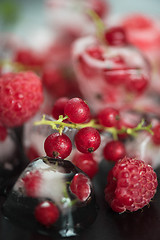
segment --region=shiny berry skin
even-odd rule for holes
[[[101,140],[99,132],[95,129],[91,127],[86,127],[81,129],[76,133],[75,138],[75,144],[78,150],[83,153],[89,153],[93,152],[100,146]]]
[[[59,133],[54,133],[50,135],[49,135],[46,139],[44,143],[44,148],[47,155],[47,156],[52,157],[59,159],[64,159],[69,156],[72,150],[72,144],[70,139],[67,135],[63,134],[60,135]]]
[[[160,124],[159,124],[155,126],[152,130],[154,134],[153,133],[152,140],[155,145],[160,145]]]
[[[113,27],[106,31],[105,35],[105,39],[110,46],[123,46],[127,45],[127,40],[126,33],[124,28],[119,26],[115,26],[117,27]]]
[[[111,107],[107,107],[105,108],[98,113],[98,120],[100,124],[106,127],[116,127],[118,124],[118,122],[120,118],[119,111],[116,109]]]
[[[72,162],[75,165],[88,175],[91,179],[95,176],[98,171],[98,164],[94,159],[92,154],[91,153],[87,153],[87,154],[77,152],[73,157]]]
[[[0,121],[4,126],[11,127],[19,126],[21,125],[34,115],[39,109],[43,101],[43,93],[41,81],[40,79],[35,73],[31,72],[20,72],[18,73],[7,73],[1,76],[0,81]]]
[[[47,227],[49,227],[53,224],[58,220],[60,214],[58,209],[56,205],[49,201],[44,201],[40,203],[36,206],[34,213],[36,220],[41,224]]]
[[[82,201],[86,201],[90,194],[91,193],[90,182],[87,176],[86,176],[83,174],[79,173],[75,175],[71,182],[70,187],[71,192],[75,194],[78,198],[78,199]]]
[[[34,172],[27,172],[25,176],[22,179],[24,186],[25,192],[28,197],[36,197],[37,195],[38,190],[41,183],[41,175],[39,171],[38,170]]]
[[[146,164],[144,161],[126,157],[121,160],[117,162],[108,175],[107,184],[105,190],[105,199],[114,211],[119,212],[131,211],[132,212],[142,208],[149,203],[154,196],[155,195],[158,183],[156,174],[151,166]]]
[[[8,134],[7,131],[6,127],[0,125],[0,142],[2,142],[6,140]]]
[[[73,98],[69,100],[66,104],[64,109],[64,113],[70,118],[68,119],[70,122],[77,123],[82,123],[87,121],[90,117],[90,110],[87,104],[80,98]]]
[[[117,162],[118,160],[123,158],[124,156],[125,158],[126,152],[125,147],[123,143],[117,140],[113,140],[113,141],[108,142],[105,146],[103,150],[103,154],[106,160],[111,161]]]
[[[67,97],[63,97],[61,98],[60,98],[56,100],[52,109],[52,114],[53,118],[54,118],[57,120],[61,114],[62,116],[63,114],[63,118],[65,116],[64,112],[64,108],[69,99]]]
[[[147,88],[149,83],[149,79],[147,77],[135,70],[135,73],[133,74],[128,74],[128,78],[126,82],[125,81],[126,89],[130,92],[136,93],[138,94],[142,94]]]

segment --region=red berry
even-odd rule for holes
[[[128,74],[128,78],[126,82],[125,81],[126,87],[126,89],[131,92],[137,93],[141,93],[140,94],[144,92],[148,86],[149,80],[148,82],[148,78],[139,72],[139,70],[135,71],[134,75],[132,72],[132,74]]]
[[[149,204],[150,200],[154,197],[158,183],[156,174],[150,165],[148,165],[143,161],[125,157],[122,160],[118,161],[110,172],[108,176],[108,181],[107,185],[105,189],[105,198],[108,203],[114,211],[119,212],[124,212],[128,210],[132,212],[142,208],[146,205]]]
[[[154,134],[153,133],[152,139],[155,145],[160,145],[160,124],[159,124],[155,126],[152,130]]]
[[[126,33],[124,28],[119,26],[115,26],[117,27],[113,27],[106,31],[105,36],[105,38],[108,44],[112,46],[123,46],[127,45],[127,40]]]
[[[46,138],[46,139],[44,143],[44,148],[47,155],[47,156],[52,157],[59,159],[64,159],[70,155],[72,149],[72,145],[71,141],[67,135],[63,134],[60,135],[59,133],[54,133],[50,135]]]
[[[86,201],[89,196],[91,192],[90,183],[89,179],[84,175],[80,173],[79,173],[75,175],[71,182],[70,187],[70,188],[72,192],[73,193],[82,201]]]
[[[108,142],[105,146],[103,152],[105,159],[111,161],[117,162],[118,160],[123,158],[124,156],[125,158],[126,152],[125,147],[123,143],[117,140],[118,141],[113,141],[115,140]]]
[[[5,140],[7,137],[7,131],[6,127],[0,125],[0,143],[1,141],[5,141]]]
[[[69,117],[69,121],[75,123],[82,123],[86,121],[90,118],[90,110],[88,106],[82,99],[78,98],[73,98],[69,100],[66,104],[64,109],[64,113]]]
[[[116,127],[118,124],[119,118],[120,120],[119,111],[111,107],[106,107],[106,108],[100,111],[98,115],[98,119],[100,124],[106,127]]]
[[[32,146],[31,146],[27,149],[26,153],[27,157],[30,161],[32,161],[37,158],[40,157],[36,149]]]
[[[38,190],[41,183],[41,175],[39,171],[38,170],[34,172],[27,172],[25,176],[22,178],[24,185],[26,195],[30,197],[36,197],[37,195]]]
[[[69,99],[67,97],[63,97],[61,98],[60,98],[57,100],[56,101],[54,104],[52,111],[52,116],[57,120],[61,114],[62,116],[63,114],[63,118],[65,114],[64,113],[64,108]]]
[[[89,65],[85,60],[83,56],[79,56],[78,61],[79,68],[80,72],[82,72],[83,75],[88,79],[92,80],[92,78],[96,76],[98,72],[97,69]],[[94,57],[95,59],[95,54]]]
[[[101,18],[102,18],[107,14],[109,9],[107,8],[109,8],[107,3],[105,2],[107,1],[101,0],[90,0],[91,4],[91,7],[90,8]]]
[[[95,151],[100,145],[101,140],[99,132],[95,129],[91,127],[86,127],[81,129],[80,129],[75,136],[75,144],[78,150],[83,153],[90,153]]]
[[[43,97],[42,86],[41,82],[39,78],[35,73],[31,72],[20,72],[18,73],[8,73],[1,76],[0,81],[0,122],[4,125],[8,127],[13,127],[21,125],[36,113],[40,107],[41,103],[42,105]]]
[[[73,163],[74,164],[84,172],[91,178],[93,178],[96,174],[98,171],[98,163],[94,160],[93,155],[89,153],[87,154],[79,153],[77,152],[73,157],[72,161]]]
[[[88,54],[92,57],[98,60],[102,60],[103,62],[104,59],[103,54],[103,50],[98,46],[93,46],[91,47],[86,50],[87,54]]]
[[[53,224],[58,220],[59,216],[59,211],[56,205],[49,201],[44,201],[42,202],[36,206],[34,213],[35,215],[36,220],[43,225],[47,227],[51,226]]]

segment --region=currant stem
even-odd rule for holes
[[[98,130],[101,130],[108,133],[112,134],[114,140],[118,140],[118,134],[126,133],[129,135],[136,136],[138,131],[147,131],[153,135],[153,131],[151,130],[152,126],[151,124],[144,126],[144,119],[134,128],[127,128],[123,127],[120,129],[118,129],[114,127],[105,127],[101,125],[96,123],[95,120],[92,119],[90,122],[81,124],[69,123],[64,122],[64,120],[68,119],[68,116],[63,117],[63,115],[60,115],[58,120],[54,121],[45,119],[45,115],[43,115],[42,120],[35,122],[34,125],[50,125],[52,128],[53,129],[57,130],[61,135],[65,127],[76,129],[79,129],[77,130],[87,127],[92,127]]]

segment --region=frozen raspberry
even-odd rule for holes
[[[18,73],[8,73],[1,76],[0,81],[0,122],[4,125],[8,127],[13,127],[21,125],[36,113],[40,107],[41,104],[43,100],[43,93],[42,86],[41,82],[39,78],[35,73],[31,72],[20,72]]]
[[[60,214],[59,215],[59,211],[56,205],[49,201],[44,201],[42,202],[36,206],[34,213],[35,215],[36,220],[43,225],[48,227],[55,223],[58,219]]]
[[[154,196],[156,192],[157,185],[158,185],[156,173],[153,171],[152,167],[141,160],[130,158],[125,157],[121,160],[117,162],[111,171],[109,172],[107,185],[105,189],[105,199],[114,211],[119,212],[124,212],[128,210],[132,212],[142,208],[149,203]]]
[[[82,201],[86,201],[90,194],[91,190],[89,182],[89,179],[84,175],[80,173],[78,174],[76,174],[73,179],[70,185],[70,188],[72,192],[73,193]]]
[[[26,195],[30,197],[36,197],[39,185],[40,185],[41,179],[41,175],[39,171],[34,171],[36,172],[27,172],[25,176],[22,179],[24,186]]]

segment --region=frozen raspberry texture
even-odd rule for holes
[[[107,185],[105,189],[105,199],[114,211],[122,213],[128,210],[132,212],[142,208],[149,203],[154,196],[155,195],[158,183],[156,174],[150,165],[147,164],[141,160],[130,158],[125,157],[121,160],[116,163],[116,164],[110,172],[108,176],[108,181]]]
[[[42,232],[53,237],[57,236],[68,237],[75,236],[82,230],[92,224],[96,217],[97,211],[93,187],[89,177],[77,167],[69,161],[61,159],[55,159],[48,157],[40,157],[30,163],[22,173],[15,184],[8,197],[4,205],[4,214],[12,221],[28,229],[42,233]]]
[[[21,72],[19,73],[8,73],[1,76],[0,81],[0,121],[4,126],[11,127],[19,126],[21,125],[34,115],[39,109],[43,101],[43,94],[41,81],[40,79],[35,73],[31,72]]]

